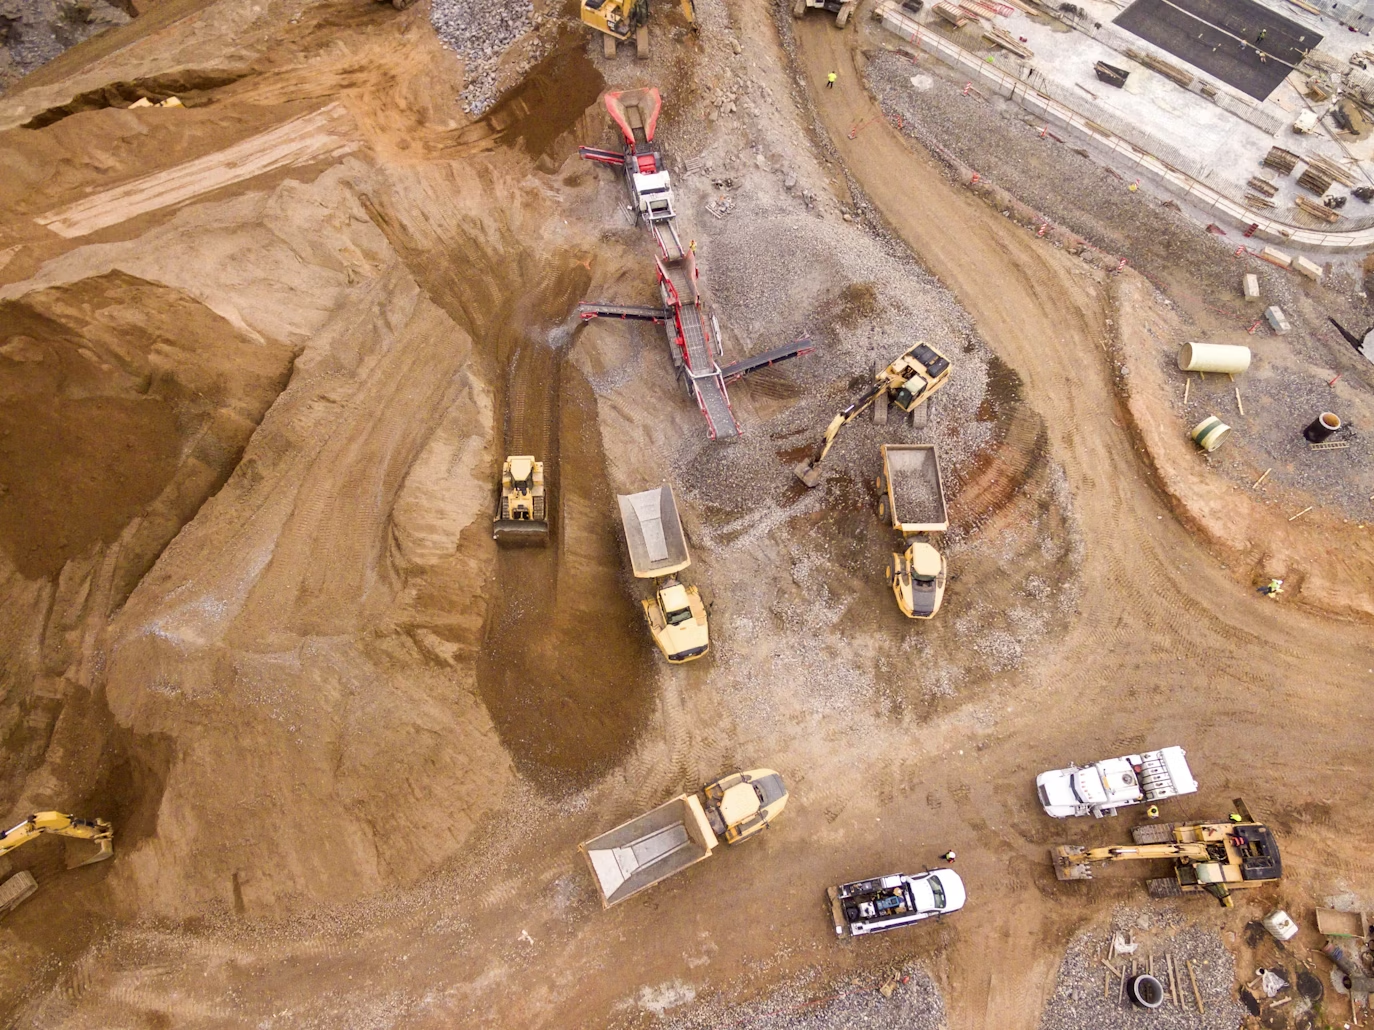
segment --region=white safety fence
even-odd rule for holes
[[[1130,162],[1140,172],[1187,199],[1189,203],[1214,217],[1248,228],[1253,226],[1251,236],[1301,247],[1338,251],[1356,251],[1374,247],[1374,227],[1340,232],[1304,228],[1262,216],[1163,160],[1101,127],[1097,123],[941,36],[924,28],[891,0],[882,0],[874,11],[888,30],[955,67],[962,69],[1000,95],[1062,127],[1071,130],[1114,157]]]

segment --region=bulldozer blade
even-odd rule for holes
[[[112,858],[114,853],[112,840],[108,839],[98,840],[99,850],[95,855],[79,861],[69,860],[66,867],[70,870],[103,861]]]
[[[529,520],[496,520],[493,525],[493,538],[502,546],[546,546],[550,535],[549,523]]]
[[[814,463],[804,461],[794,467],[794,474],[809,488],[815,488],[820,484],[821,474],[818,463]]]
[[[1085,851],[1081,846],[1061,845],[1050,849],[1051,859],[1055,869],[1056,875],[1059,880],[1077,880],[1092,879],[1091,869],[1086,862],[1078,861]]]

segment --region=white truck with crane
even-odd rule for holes
[[[1197,792],[1198,786],[1187,763],[1185,750],[1177,745],[1161,749],[1098,761],[1081,767],[1073,764],[1065,768],[1044,772],[1035,779],[1038,797],[1046,813],[1055,818],[1091,815],[1098,818],[1115,814],[1121,808]]]
[[[934,543],[934,536],[948,530],[948,518],[936,447],[930,444],[881,445],[883,472],[878,481],[880,517],[890,516],[892,526],[900,533],[907,546],[903,552],[894,552],[886,568],[886,576],[901,611],[909,618],[930,619],[939,611],[943,599],[947,575],[946,559]]]
[[[647,812],[579,845],[598,885],[605,909],[612,906],[708,857],[722,840],[731,845],[757,836],[784,809],[789,796],[780,774],[767,768],[735,773],[712,783],[696,793],[679,795]]]

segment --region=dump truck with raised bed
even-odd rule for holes
[[[503,465],[500,488],[493,526],[493,538],[503,544],[546,544],[549,536],[547,501],[543,464],[533,456],[508,456]]]
[[[930,619],[938,612],[943,600],[947,575],[946,559],[934,543],[934,536],[947,530],[948,518],[936,446],[929,444],[881,445],[883,471],[878,481],[880,518],[886,515],[907,544],[904,552],[894,552],[886,568],[886,577],[901,611],[910,618]]]
[[[1270,829],[1252,820],[1242,801],[1235,804],[1241,821],[1205,823],[1145,823],[1132,829],[1133,845],[1089,848],[1077,845],[1060,845],[1051,849],[1051,857],[1058,880],[1092,879],[1091,863],[1137,860],[1168,860],[1174,865],[1173,876],[1146,880],[1151,897],[1164,898],[1196,893],[1209,893],[1225,907],[1233,907],[1232,893],[1237,890],[1258,887],[1281,879],[1282,865],[1278,845]]]
[[[684,585],[677,576],[691,565],[691,561],[671,486],[665,485],[646,491],[617,497],[633,574],[637,578],[654,580],[654,597],[641,602],[653,640],[669,663],[680,664],[701,657],[709,650],[709,629],[706,610],[697,587]]]
[[[1082,767],[1072,764],[1066,768],[1044,772],[1036,778],[1037,795],[1046,813],[1055,818],[1090,815],[1099,818],[1116,814],[1120,808],[1196,792],[1199,787],[1188,766],[1184,749],[1174,746],[1157,750],[1094,762]]]
[[[780,774],[770,769],[758,769],[729,775],[692,794],[683,794],[580,845],[600,891],[606,909],[710,856],[722,840],[731,845],[752,838],[768,826],[784,808],[789,797]]]
[[[911,925],[958,910],[966,903],[966,891],[961,878],[951,869],[937,869],[915,874],[893,874],[829,888],[827,893],[836,934],[840,936],[861,936]]]
[[[952,369],[949,360],[926,343],[918,343],[900,355],[882,371],[874,373],[873,381],[857,399],[834,417],[827,427],[814,457],[795,466],[794,473],[809,489],[820,484],[820,465],[830,450],[840,430],[877,402],[883,406],[878,411],[885,420],[888,403],[910,416],[923,404],[927,403],[948,380]]]

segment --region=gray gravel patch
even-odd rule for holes
[[[1180,925],[1176,913],[1117,911],[1111,931],[1095,930],[1076,936],[1068,946],[1053,993],[1041,1021],[1039,1030],[1236,1030],[1247,1014],[1236,998],[1234,960],[1217,935],[1197,927]],[[1120,979],[1103,966],[1114,932],[1125,934],[1138,946],[1134,954],[1114,957],[1110,963],[1118,970],[1145,972],[1153,953],[1155,975],[1166,988],[1166,1000],[1158,1010],[1144,1010],[1121,998]],[[1175,1005],[1168,991],[1168,975],[1164,970],[1166,953],[1173,957],[1181,1005]],[[1198,1013],[1187,966],[1191,958],[1205,1012]]]

